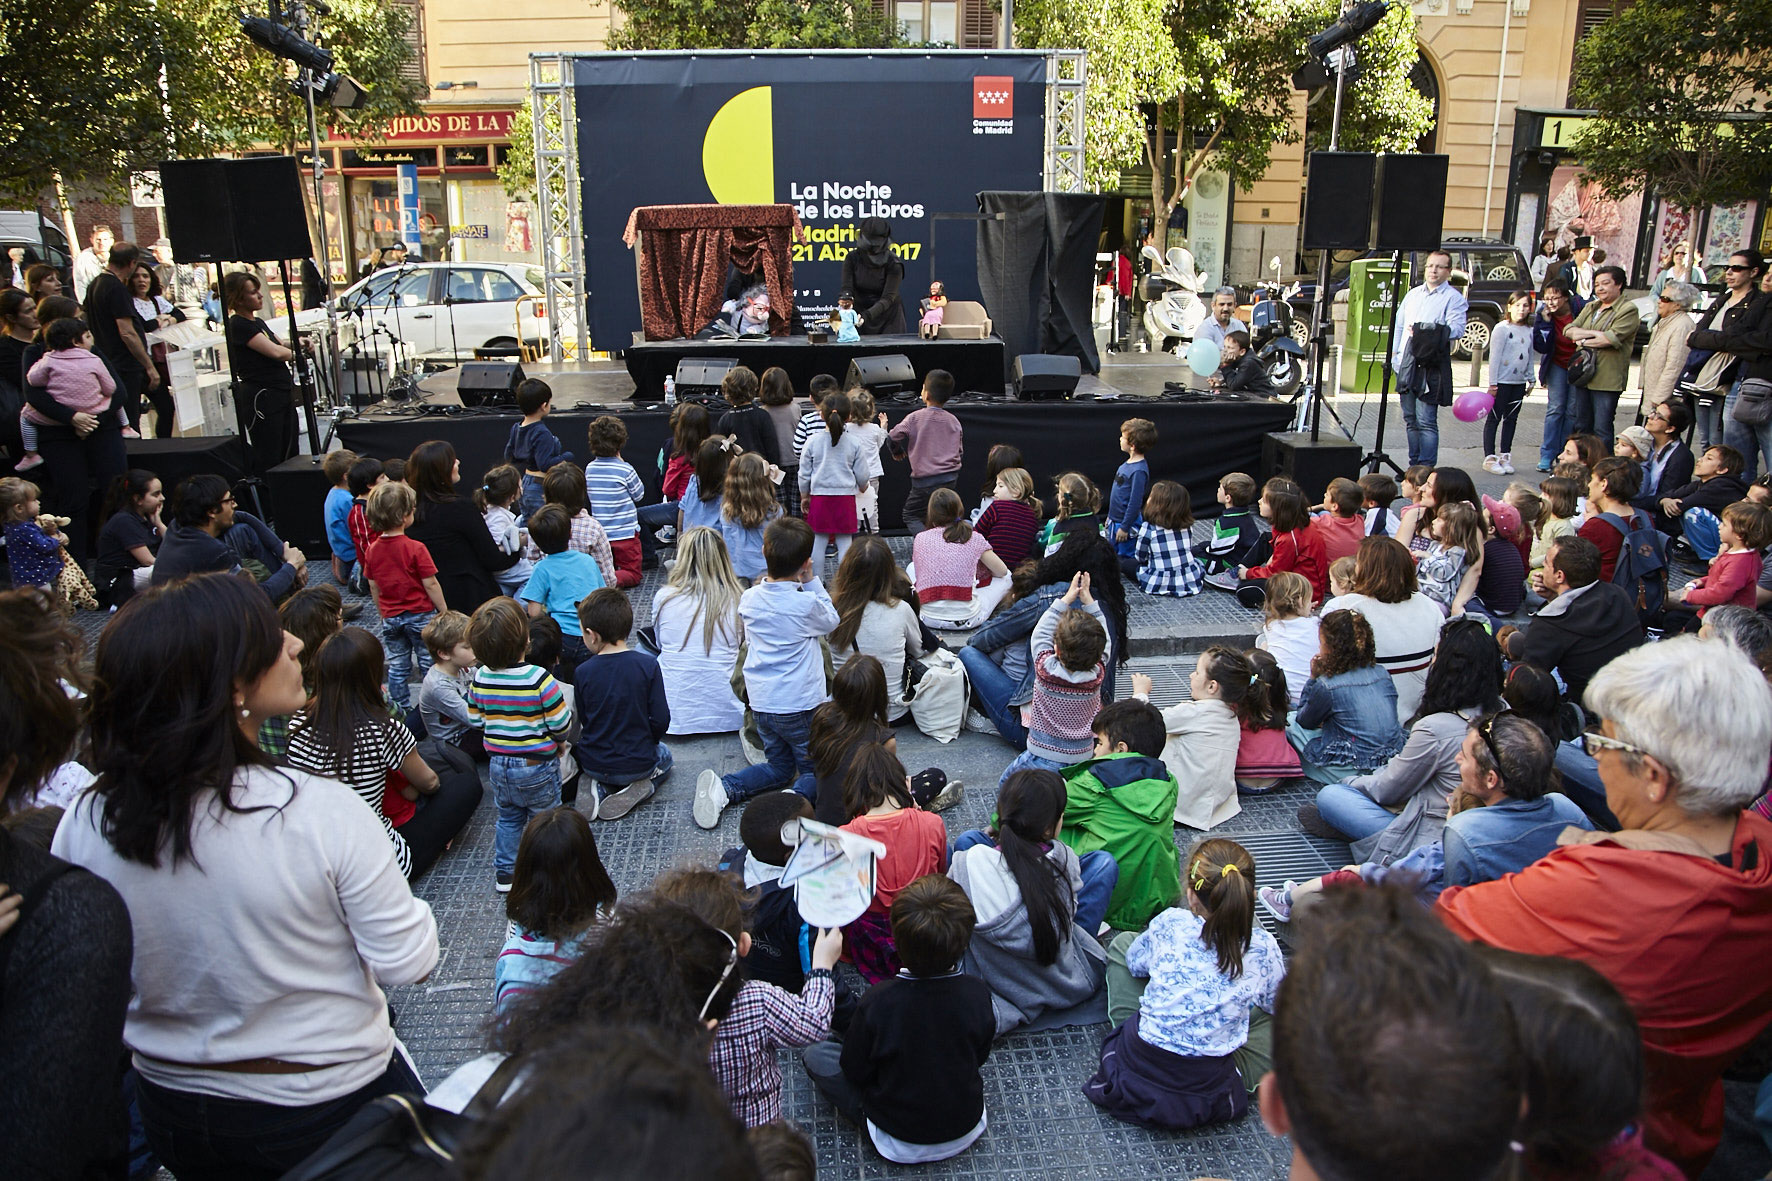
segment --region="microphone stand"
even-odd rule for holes
[[[310,444],[310,454],[317,456],[321,454],[321,442],[314,402],[314,382],[311,359],[303,349],[296,321],[288,261],[280,258],[279,263],[281,282],[285,299],[291,345],[294,356],[295,373]]]
[[[456,325],[453,312],[453,308],[457,301],[452,295],[445,294],[444,303],[447,308],[451,335],[452,358],[457,366],[462,364],[456,332]]]

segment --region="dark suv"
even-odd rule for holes
[[[1443,239],[1441,248],[1452,256],[1451,282],[1466,294],[1469,306],[1465,332],[1454,354],[1467,359],[1473,348],[1487,349],[1492,328],[1505,317],[1507,299],[1514,291],[1533,287],[1527,258],[1517,247],[1498,239],[1469,236],[1450,236]],[[1390,252],[1374,250],[1356,254],[1336,255],[1331,267],[1331,291],[1336,292],[1347,286],[1350,263],[1357,258],[1389,258]],[[1300,316],[1298,331],[1307,333],[1315,283],[1303,285],[1290,302]],[[1424,251],[1408,252],[1406,259],[1413,282],[1420,282]]]

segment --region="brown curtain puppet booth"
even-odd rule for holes
[[[788,334],[794,295],[791,253],[792,241],[807,239],[793,205],[707,205],[640,206],[632,212],[622,239],[632,249],[638,242],[637,268],[644,334],[647,341],[691,338],[718,315],[723,301],[729,263],[745,274],[762,274],[770,297],[769,331],[775,337]]]

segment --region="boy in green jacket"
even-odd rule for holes
[[[1173,905],[1181,895],[1178,851],[1173,838],[1173,813],[1179,785],[1160,758],[1166,739],[1161,713],[1147,702],[1129,698],[1100,709],[1091,727],[1096,740],[1093,758],[1063,771],[1068,797],[1059,837],[1081,856],[1101,849],[1109,852],[1119,865],[1119,878],[1108,905],[1107,922],[1120,931],[1141,931],[1155,914]]]

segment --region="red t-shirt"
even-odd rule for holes
[[[887,855],[876,863],[876,893],[869,912],[888,914],[897,895],[913,881],[926,874],[946,872],[948,866],[947,837],[944,823],[939,815],[912,807],[889,815],[856,817],[841,828],[879,842],[887,848]]]
[[[384,534],[370,547],[365,564],[366,575],[375,588],[378,610],[384,617],[433,611],[435,607],[422,584],[424,579],[434,577],[437,569],[425,545],[406,536]]]
[[[1365,516],[1358,513],[1351,517],[1342,518],[1332,511],[1316,515],[1308,528],[1320,538],[1324,546],[1326,563],[1332,563],[1342,556],[1354,556],[1365,536]]]
[[[1611,582],[1624,539],[1620,531],[1596,515],[1591,515],[1577,530],[1578,535],[1592,542],[1599,550],[1601,564],[1599,581]],[[1590,505],[1590,510],[1597,515],[1598,509]]]

